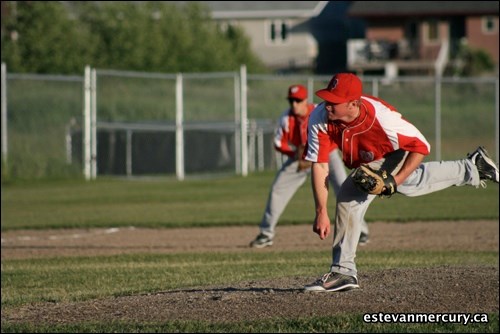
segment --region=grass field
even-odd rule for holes
[[[344,313],[334,317],[310,316],[299,318],[281,318],[223,323],[188,320],[145,322],[122,321],[118,315],[113,322],[104,321],[63,323],[42,321],[38,322],[10,322],[3,318],[20,308],[27,311],[40,305],[55,306],[61,303],[75,303],[126,296],[137,296],[175,289],[186,289],[196,286],[222,285],[256,281],[310,276],[325,269],[325,250],[293,251],[275,251],[271,253],[246,251],[235,253],[207,252],[199,253],[147,254],[141,253],[110,256],[61,256],[46,258],[8,259],[2,257],[2,332],[399,332],[498,332],[498,312],[488,313],[488,323],[469,325],[439,323],[435,324],[375,324],[369,327],[362,321],[360,313]],[[210,180],[202,179],[180,182],[173,179],[139,180],[100,179],[94,182],[70,181],[9,184],[2,186],[2,233],[21,230],[132,226],[154,228],[233,226],[253,225],[257,230],[274,172],[252,174],[248,178],[230,177]],[[437,193],[415,198],[398,196],[388,199],[376,199],[366,215],[369,222],[382,221],[405,223],[413,221],[450,220],[498,220],[498,185],[489,183],[487,188],[455,187]],[[370,276],[392,268],[419,268],[485,266],[498,268],[498,250],[482,251],[463,249],[441,250],[360,251],[359,267]],[[306,183],[292,200],[281,219],[280,226],[310,224],[314,211],[310,185]]]
[[[19,306],[43,307],[44,303],[51,305],[70,302],[82,302],[113,297],[153,294],[160,291],[218,284],[234,286],[235,282],[279,278],[289,275],[307,275],[322,270],[324,259],[319,252],[289,252],[280,256],[251,252],[223,255],[209,252],[205,254],[141,255],[83,258],[56,258],[41,260],[2,261],[2,313]],[[243,321],[228,323],[217,323],[197,321],[133,322],[120,320],[119,315],[113,323],[99,321],[68,324],[59,324],[53,319],[52,324],[14,323],[2,323],[2,332],[218,332],[372,332],[464,332],[495,333],[498,329],[498,314],[488,314],[489,323],[464,326],[460,324],[414,324],[407,326],[400,324],[376,324],[368,326],[362,322],[360,314],[346,314],[333,318],[316,316],[297,319],[278,319],[261,321]],[[358,264],[366,272],[376,272],[382,268],[414,268],[442,266],[497,265],[499,256],[493,252],[414,252],[403,251],[395,253],[371,252],[361,252],[362,261]],[[393,259],[389,265],[385,262],[388,258]]]
[[[2,193],[2,230],[21,229],[112,227],[126,226],[147,227],[172,227],[257,225],[261,218],[275,172],[264,172],[254,174],[246,178],[236,176],[216,179],[203,179],[180,182],[174,179],[141,180],[129,181],[101,178],[94,182],[74,181],[25,183],[3,186]],[[419,197],[410,198],[400,195],[387,199],[376,199],[369,208],[366,219],[371,221],[457,220],[480,219],[498,219],[499,212],[498,199],[498,185],[489,182],[487,189],[476,189],[472,187],[453,187],[443,191]],[[313,220],[314,205],[309,179],[299,190],[292,199],[280,220],[280,224],[308,224]],[[333,216],[334,199],[332,191],[331,204]]]

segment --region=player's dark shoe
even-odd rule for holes
[[[346,275],[339,273],[329,272],[313,283],[304,287],[304,291],[321,292],[331,292],[338,291],[355,289],[359,288],[358,280],[356,276],[352,276]]]
[[[499,170],[494,161],[490,157],[484,147],[479,146],[474,152],[468,154],[467,158],[471,160],[476,166],[478,170],[479,174],[481,180],[489,180],[494,182],[499,183]]]
[[[266,247],[274,245],[273,244],[273,239],[261,233],[250,243],[250,247],[257,248],[262,248]]]
[[[365,233],[361,232],[360,237],[358,243],[358,245],[362,246],[366,245],[369,241],[369,235]]]

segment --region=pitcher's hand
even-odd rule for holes
[[[321,240],[324,240],[330,233],[331,225],[330,220],[328,216],[328,214],[322,214],[320,215],[316,215],[315,220],[313,226],[313,231],[318,234]]]

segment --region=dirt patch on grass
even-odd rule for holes
[[[25,230],[2,232],[1,259],[13,259],[61,256],[86,256],[149,252],[154,253],[202,252],[211,251],[234,252],[249,250],[248,244],[258,233],[258,226],[238,227],[188,228],[162,229],[150,229],[130,227],[122,228],[96,229]],[[449,221],[440,222],[384,223],[380,222],[370,223],[370,241],[364,248],[378,250],[457,250],[480,251],[499,249],[499,232],[498,221]],[[293,226],[278,226],[273,247],[256,250],[263,252],[323,249],[328,252],[331,247],[332,236],[322,241],[313,233],[311,225],[297,225]]]
[[[441,266],[429,269],[415,268],[361,272],[359,278],[361,289],[336,293],[308,293],[301,290],[304,284],[312,282],[318,277],[297,277],[258,281],[251,281],[223,286],[208,286],[157,292],[153,294],[137,295],[69,303],[41,303],[2,311],[2,323],[26,322],[37,323],[71,323],[93,321],[116,321],[151,322],[174,320],[233,321],[332,315],[347,313],[376,313],[380,312],[417,313],[499,313],[499,266]],[[257,227],[227,227],[221,228],[163,229],[159,230],[134,228],[37,231],[14,231],[2,233],[2,259],[36,258],[54,256],[85,256],[151,252],[156,253],[202,252],[211,251],[234,252],[249,251],[248,244],[258,232]],[[458,222],[372,223],[370,241],[363,250],[444,250],[499,251],[498,221]],[[326,241],[320,241],[309,226],[279,226],[274,246],[254,251],[271,253],[284,250],[323,249],[328,255],[331,245],[331,237]]]

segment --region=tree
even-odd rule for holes
[[[167,72],[197,72],[237,70],[240,64],[248,63],[249,70],[263,71],[264,67],[250,49],[248,39],[242,34],[235,36],[227,36],[218,29],[216,23],[210,18],[208,8],[197,2],[188,2],[183,5],[177,5],[170,3],[149,1],[137,4],[126,2],[87,3],[85,10],[79,10],[82,22],[87,25],[94,35],[99,37],[98,48],[99,59],[95,59],[95,63],[102,67],[120,69]],[[240,47],[235,54],[235,46]]]
[[[83,67],[90,59],[92,48],[91,37],[88,32],[79,25],[77,21],[70,19],[67,12],[57,1],[16,1],[10,2],[9,14],[2,22],[2,62],[7,63],[10,71],[17,72],[50,73],[81,73]]]
[[[81,73],[86,63],[98,68],[175,73],[182,72],[235,71],[242,64],[246,64],[249,72],[265,72],[265,67],[252,52],[248,38],[237,28],[222,32],[211,18],[208,8],[198,2],[187,2],[183,5],[176,5],[172,3],[151,1],[139,2],[65,2],[67,7],[56,1],[33,2],[29,1],[18,1],[8,17],[7,23],[2,22],[2,60],[8,64],[9,70],[16,72],[55,73]]]

